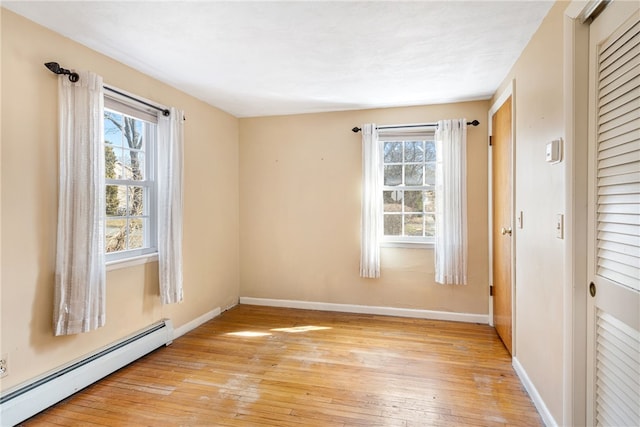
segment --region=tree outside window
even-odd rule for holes
[[[434,141],[429,139],[399,139],[382,142],[383,158],[383,240],[390,242],[409,242],[432,243],[435,233],[435,172],[436,152]]]
[[[105,110],[104,119],[105,138],[106,218],[106,253],[111,253],[145,248],[148,242],[149,213],[150,188],[147,156],[149,152],[148,140],[155,128],[154,124],[115,111]]]

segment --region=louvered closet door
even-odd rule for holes
[[[590,29],[591,85],[591,172],[590,233],[589,264],[591,282],[588,312],[588,345],[589,425],[640,426],[640,16],[637,2],[612,2],[592,24]]]

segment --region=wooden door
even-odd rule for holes
[[[512,119],[512,100],[510,96],[496,112],[492,117],[492,195],[493,289],[493,319],[496,330],[508,351],[512,355],[512,223]]]
[[[590,33],[589,172],[588,270],[590,296],[587,307],[587,425],[640,426],[640,2],[612,2],[590,25]]]

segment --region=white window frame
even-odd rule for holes
[[[405,185],[403,181],[401,185],[392,186],[384,185],[384,165],[402,165],[402,180],[404,181],[404,167],[407,165],[416,164],[416,162],[405,162],[404,159],[405,142],[420,141],[435,143],[434,139],[435,129],[430,127],[419,127],[403,128],[399,126],[387,130],[383,128],[379,128],[379,148],[381,152],[380,175],[382,180],[381,187],[381,192],[402,190],[405,191],[435,191],[435,183],[431,185],[423,183],[423,185]],[[384,205],[380,209],[382,217],[381,223],[383,228],[381,235],[381,247],[388,247],[415,248],[433,248],[435,243],[435,237],[421,236],[394,236],[384,235],[384,216],[390,214],[384,212]],[[384,163],[384,144],[388,142],[397,142],[402,143],[402,162]],[[435,217],[435,202],[434,204],[434,210],[427,212],[423,210],[421,214],[431,214]],[[404,212],[404,202],[403,205],[403,211],[397,215],[404,217],[407,213]],[[432,161],[423,161],[421,164],[433,163],[435,166],[435,159]],[[404,230],[404,221],[402,221],[402,226]]]
[[[146,218],[146,223],[144,229],[144,241],[143,248],[123,250],[115,252],[105,253],[105,259],[108,270],[135,265],[157,260],[157,189],[156,185],[157,179],[157,151],[158,127],[157,112],[125,97],[109,91],[105,91],[104,102],[105,112],[110,111],[143,121],[144,125],[145,143],[144,180],[111,179],[105,178],[105,198],[107,185],[136,186],[147,188],[144,201],[145,215],[133,217],[126,215],[118,218]],[[106,216],[106,209],[104,213],[105,222],[112,217]]]

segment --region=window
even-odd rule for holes
[[[435,232],[435,188],[436,148],[432,132],[423,132],[415,134],[380,134],[383,164],[383,235],[382,242],[433,244]]]
[[[157,124],[156,114],[138,108],[122,100],[105,96],[104,129],[105,171],[105,248],[107,261],[114,261],[157,252],[156,223],[156,184],[155,156]]]

